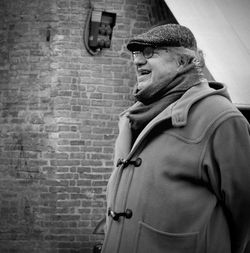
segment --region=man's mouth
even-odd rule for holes
[[[145,70],[147,69],[138,71],[138,75],[137,76],[138,82],[141,82],[149,78],[150,78],[151,71],[149,70]]]
[[[144,69],[139,71],[138,72],[139,76],[142,76],[150,74],[152,72],[149,70]]]

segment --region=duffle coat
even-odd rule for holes
[[[107,228],[102,253],[243,253],[249,238],[250,216],[250,149],[249,124],[245,118],[231,102],[223,84],[213,82],[209,84],[205,83],[192,87],[177,101],[169,106],[149,123],[140,134],[127,157],[123,158],[110,177],[107,190]]]

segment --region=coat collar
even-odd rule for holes
[[[182,127],[186,125],[187,124],[188,114],[191,107],[198,101],[208,96],[210,96],[216,94],[221,95],[229,99],[230,101],[230,98],[225,85],[222,84],[218,82],[204,82],[199,85],[195,86],[187,91],[175,104],[173,108],[171,117],[172,119],[172,125],[175,127]]]
[[[148,134],[157,125],[161,122],[170,119],[173,127],[182,127],[187,124],[188,114],[190,109],[195,103],[204,98],[212,95],[217,94],[225,97],[230,100],[230,98],[225,85],[218,82],[202,82],[202,83],[189,89],[180,99],[173,103],[164,110],[148,123],[148,124],[142,131],[136,140],[129,154],[128,155],[127,160],[131,159],[137,149]]]

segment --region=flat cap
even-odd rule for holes
[[[165,47],[163,46],[172,47],[183,47],[195,50],[197,49],[197,43],[195,38],[193,34],[190,29],[184,26],[177,24],[164,24],[166,25],[157,26],[151,29],[147,32],[138,35],[130,40],[127,45],[127,49],[130,51],[136,51],[140,50],[145,47],[149,46],[156,47]]]

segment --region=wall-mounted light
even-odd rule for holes
[[[115,25],[116,19],[116,15],[117,14],[104,11],[100,11],[91,9],[91,12],[87,21],[87,25],[85,29],[85,45],[89,53],[93,55],[97,53],[104,48],[110,48],[112,36],[113,28]]]

